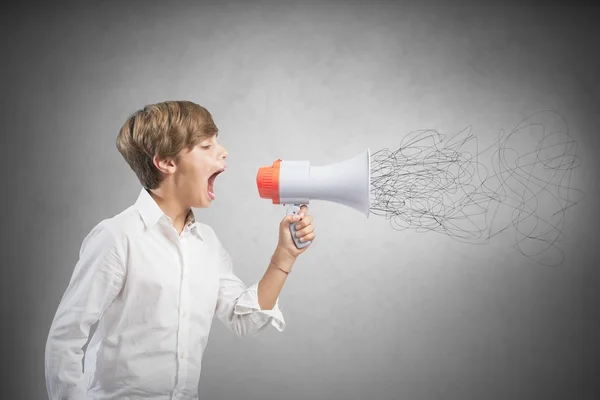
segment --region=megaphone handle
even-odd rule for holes
[[[307,246],[311,243],[311,241],[301,242],[299,240],[297,236],[296,235],[296,230],[295,228],[297,223],[295,222],[289,225],[289,227],[292,238],[297,248],[301,249]],[[287,211],[287,215],[298,214],[300,210],[300,206],[299,204],[295,204],[293,205],[289,205]]]

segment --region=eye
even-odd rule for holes
[[[211,144],[207,144],[209,145],[201,146],[201,147],[206,150],[210,149],[211,148]]]

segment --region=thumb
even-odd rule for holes
[[[286,215],[282,222],[282,225],[287,228],[288,227],[293,223],[297,222],[301,219],[300,218],[298,214],[292,214],[290,215]]]

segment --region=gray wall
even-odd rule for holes
[[[238,339],[216,323],[205,355],[200,390],[204,399],[590,399],[598,384],[593,382],[593,370],[598,371],[597,306],[599,251],[598,168],[600,101],[597,13],[591,8],[471,2],[452,6],[442,2],[184,2],[128,3],[101,1],[5,10],[2,17],[2,202],[2,399],[45,399],[43,352],[47,331],[75,264],[82,239],[99,220],[110,217],[135,201],[140,186],[114,147],[118,129],[129,114],[145,104],[168,99],[188,99],[206,106],[213,114],[230,153],[229,170],[217,182],[218,201],[202,213],[203,221],[212,225],[233,256],[238,274],[248,285],[261,277],[277,239],[277,225],[285,211],[258,197],[254,181],[257,168],[281,157],[324,164],[352,157],[368,147],[373,150],[397,145],[404,133],[430,127],[451,135],[470,125],[481,143],[491,143],[501,129],[509,129],[534,111],[549,109],[559,111],[568,121],[570,132],[579,144],[580,167],[572,174],[572,184],[585,191],[585,200],[567,212],[561,245],[567,261],[554,269],[532,263],[513,249],[514,234],[501,235],[487,245],[463,245],[437,233],[395,232],[383,218],[365,218],[351,209],[325,203],[311,204],[318,236],[313,248],[301,257],[280,298],[288,326],[282,335],[273,329],[255,338]]]

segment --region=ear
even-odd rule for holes
[[[161,159],[157,157],[159,156],[154,156],[153,159],[153,163],[158,170],[164,174],[168,175],[174,173],[176,169],[176,165],[174,161],[175,160],[169,159],[171,158]]]

